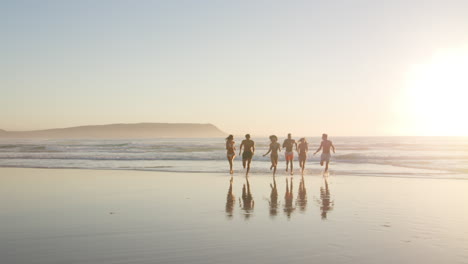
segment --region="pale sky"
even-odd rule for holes
[[[465,101],[468,96],[467,68],[460,67],[468,64],[468,1],[252,1],[16,1],[1,1],[0,14],[0,129],[11,130],[40,129],[95,124],[154,122],[195,123],[212,123],[228,133],[274,134],[319,135],[324,132],[337,136],[425,135],[468,135],[468,125],[461,125],[468,113]]]

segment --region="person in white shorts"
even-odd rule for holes
[[[335,148],[333,144],[329,139],[328,141],[328,135],[326,134],[322,134],[322,141],[320,146],[314,154],[314,155],[320,151],[321,149],[322,151],[320,164],[322,167],[325,161],[326,164],[325,171],[328,171],[328,168],[331,156],[330,149],[334,150],[333,151],[334,154],[335,152]]]

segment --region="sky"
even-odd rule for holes
[[[468,124],[462,124],[468,110],[466,103],[468,84],[466,70],[468,66],[468,1],[383,1],[369,0],[341,1],[131,1],[0,1],[0,92],[0,130],[27,130],[100,124],[154,122],[189,123],[211,123],[228,133],[262,135],[274,134],[319,135],[324,132],[337,136],[442,135],[468,135]]]

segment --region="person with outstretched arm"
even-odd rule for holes
[[[281,152],[281,147],[279,143],[278,142],[277,143],[278,139],[276,135],[272,135],[268,138],[270,138],[271,143],[270,143],[268,152],[263,155],[264,156],[268,155],[271,151],[270,160],[271,158],[271,165],[270,169],[271,171],[274,167],[273,175],[277,174],[276,173],[277,166],[278,160],[278,152]]]
[[[322,151],[320,164],[322,167],[325,161],[326,164],[325,171],[328,171],[329,164],[331,156],[330,149],[334,150],[333,151],[334,154],[335,152],[335,148],[333,144],[329,139],[328,141],[328,135],[324,133],[323,135],[322,133],[322,141],[320,146],[314,154],[314,155],[320,151],[321,149]]]

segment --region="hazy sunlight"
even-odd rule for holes
[[[408,114],[412,124],[420,135],[468,135],[468,123],[464,121],[464,117],[468,114],[468,107],[467,103],[468,93],[468,50],[451,50],[436,54],[428,63],[416,65],[412,68],[408,85]]]

